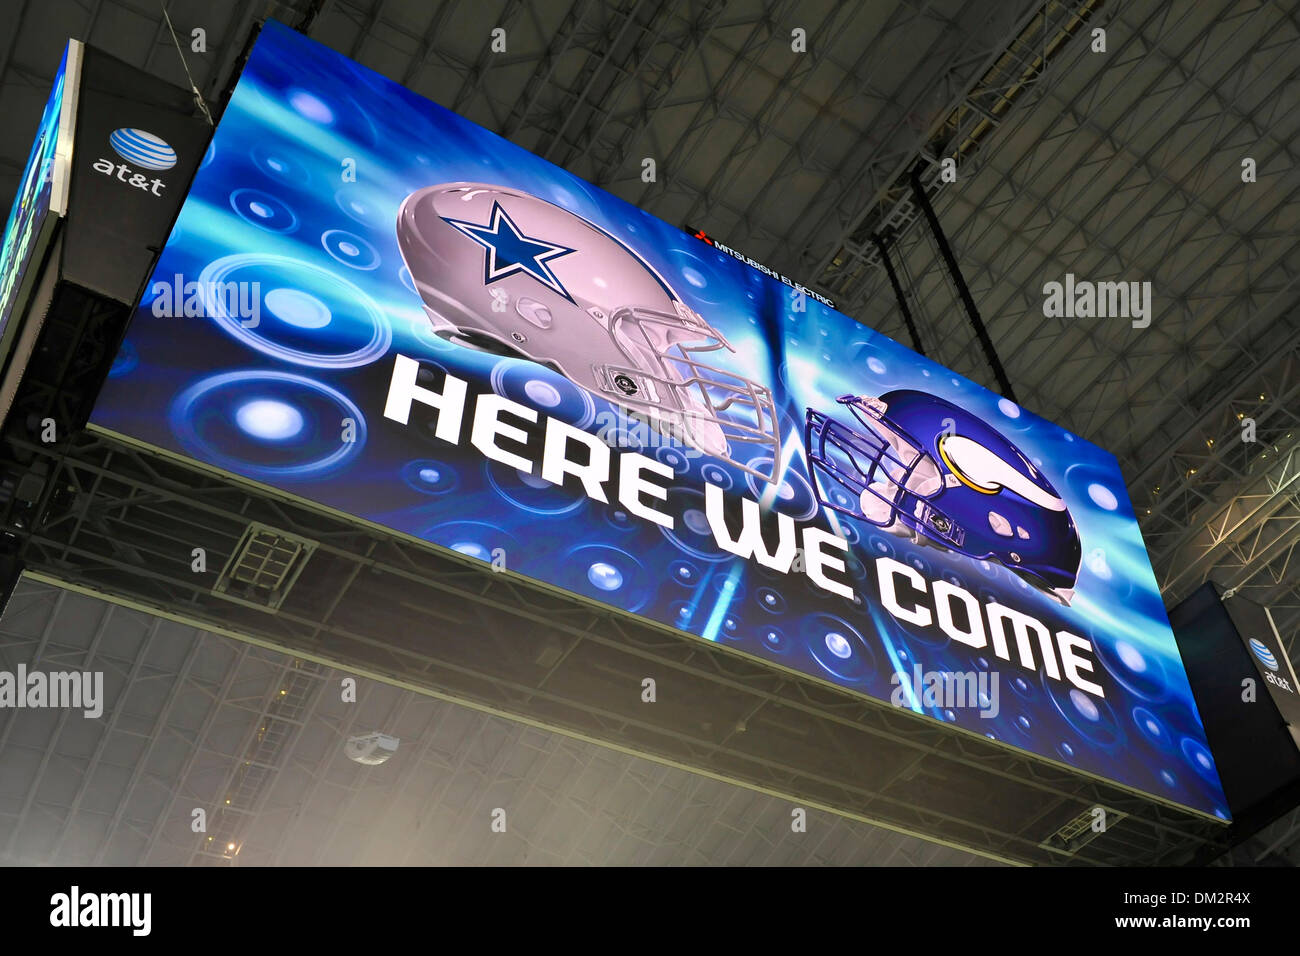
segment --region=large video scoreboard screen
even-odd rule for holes
[[[163,252],[93,416],[93,425],[517,574],[1210,815],[1227,816],[1226,802],[1116,460],[1108,452],[851,320],[794,283],[751,267],[280,25],[268,22],[257,42]]]
[[[7,353],[9,325],[28,268],[39,247],[42,228],[51,213],[54,173],[64,101],[69,45],[56,73],[52,89],[37,129],[28,159],[19,181],[17,193],[9,212],[0,246],[0,365]]]

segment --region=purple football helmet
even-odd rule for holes
[[[895,390],[876,398],[842,397],[837,400],[850,410],[862,428],[850,428],[813,409],[807,410],[806,445],[818,499],[829,508],[918,543],[934,544],[979,560],[995,560],[1067,606],[1072,602],[1081,556],[1080,539],[1068,507],[1049,481],[1008,438],[978,417],[942,399],[918,390]]]
[[[397,234],[401,251],[436,334],[466,347],[544,364],[593,394],[620,406],[658,431],[766,480],[772,478],[747,464],[760,453],[739,454],[734,443],[761,447],[774,463],[779,457],[780,438],[771,391],[761,384],[698,359],[701,353],[735,351],[720,333],[686,303],[644,259],[605,230],[563,208],[517,189],[460,181],[427,187],[407,196],[398,213]]]

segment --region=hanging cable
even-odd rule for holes
[[[914,350],[924,357],[926,353],[921,341],[919,332],[906,299],[905,294],[892,263],[887,247],[878,234],[872,233],[871,238],[878,251],[897,300],[902,315],[912,341]]]
[[[210,126],[215,127],[215,123],[207,106],[194,81],[164,2],[160,0],[160,7],[189,82],[196,104],[203,114]]]
[[[999,358],[957,262],[921,182],[921,165],[912,168],[910,179],[914,200],[923,213],[935,242],[984,353],[997,381],[1002,395],[1012,401],[1017,402],[1013,389]]]

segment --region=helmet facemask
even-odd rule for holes
[[[765,481],[771,481],[780,455],[777,418],[771,391],[763,385],[695,358],[696,354],[723,350],[735,352],[722,335],[691,309],[675,299],[675,313],[635,307],[619,307],[608,320],[607,330],[620,352],[629,358],[626,366],[607,364],[592,368],[602,396],[632,411],[661,433],[721,459]],[[770,453],[771,462],[764,473],[732,454],[735,442],[759,445]]]
[[[938,464],[909,437],[881,420],[886,408],[880,401],[846,396],[839,400],[848,407],[863,426],[862,432],[844,428],[820,412],[808,411],[807,443],[814,476],[824,483],[828,478],[841,488],[823,488],[822,501],[833,509],[890,532],[909,536],[921,543],[936,543],[944,546],[961,545],[964,535],[958,524],[931,504],[930,499],[941,490],[943,482]],[[900,511],[916,519],[915,530],[899,520]]]

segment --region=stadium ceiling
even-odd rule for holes
[[[992,388],[996,385],[907,186],[917,168],[1020,402],[1117,454],[1167,601],[1172,605],[1209,578],[1271,607],[1294,661],[1300,624],[1300,65],[1300,13],[1293,4],[1252,0],[1089,2],[752,2],[632,0],[539,3],[393,0],[173,0],[167,6],[184,62],[158,2],[144,0],[21,0],[0,43],[0,205],[8,207],[64,42],[71,34],[177,85],[194,86],[215,111],[228,90],[257,21],[272,16],[674,224],[691,224],[834,299],[841,310],[901,341],[909,341],[873,236],[889,243],[929,356]],[[60,725],[26,741],[0,735],[0,762],[30,750],[26,777],[5,776],[5,828],[49,818],[55,841],[5,852],[10,859],[80,861],[82,818],[95,801],[95,760],[139,788],[148,781],[178,794],[204,756],[202,727],[177,724],[169,701],[196,679],[214,703],[257,715],[271,684],[242,686],[240,667],[284,672],[289,659],[191,634],[192,655],[233,656],[203,679],[177,661],[155,670],[140,656],[125,688],[151,674],[160,693],[138,713],[137,746],[64,742]],[[1151,319],[1045,317],[1043,285],[1070,274],[1089,281],[1151,282]],[[304,722],[263,762],[305,791],[326,786]],[[643,837],[681,863],[749,859],[759,832],[693,850],[653,825]],[[59,628],[92,649],[148,622],[85,608]],[[514,751],[562,752],[570,743],[475,716],[459,718],[462,734],[507,738]],[[932,846],[862,826],[853,833],[872,861],[931,860]],[[117,812],[110,823],[147,841],[120,861],[177,861],[158,824]],[[622,758],[608,772],[634,777],[642,789],[697,787]],[[445,707],[393,690],[385,706],[433,723]],[[480,795],[524,772],[504,757],[475,771]],[[1254,846],[1255,855],[1295,853],[1295,817]],[[17,595],[53,622],[62,598],[28,582]],[[148,761],[170,741],[188,745],[157,767]],[[956,183],[939,177],[941,159],[956,159]],[[253,803],[271,806],[275,782],[267,780]],[[741,800],[722,784],[705,802]],[[506,52],[491,51],[491,32],[505,30]],[[655,159],[656,181],[642,181],[643,159]],[[298,862],[287,835],[274,852]],[[1254,160],[1256,182],[1242,182],[1245,159]],[[78,767],[83,783],[72,787],[63,767]],[[795,30],[805,31],[807,53],[794,51]],[[354,779],[342,799],[363,801]],[[3,644],[19,644],[6,617]],[[608,760],[583,750],[577,762]],[[244,751],[223,744],[228,762]],[[610,796],[609,814],[628,807]]]

